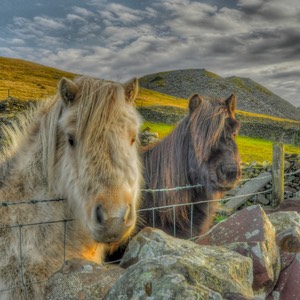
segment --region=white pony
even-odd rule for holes
[[[59,83],[57,95],[43,102],[25,117],[21,117],[12,128],[5,127],[7,144],[0,160],[0,299],[42,299],[45,282],[49,276],[59,268],[66,258],[80,257],[100,263],[104,255],[105,244],[116,245],[125,241],[130,235],[135,226],[141,176],[139,157],[135,140],[141,123],[133,103],[137,95],[138,85],[136,78],[125,84],[109,82],[86,77],[80,77],[73,81],[63,78]],[[66,201],[53,201],[24,204],[28,200],[58,199],[58,197]]]

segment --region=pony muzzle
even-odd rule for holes
[[[127,204],[123,206],[120,206],[116,209],[107,209],[101,204],[97,204],[94,208],[93,216],[94,224],[92,232],[93,238],[96,241],[100,243],[123,243],[129,237],[135,226],[137,218],[135,208],[131,204]]]
[[[218,187],[225,191],[228,190],[232,189],[237,184],[241,177],[241,172],[240,165],[239,163],[235,163],[229,164],[230,163],[226,163],[224,164],[220,164],[217,168],[216,172],[217,170],[218,184],[217,182]]]

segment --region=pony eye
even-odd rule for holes
[[[232,134],[233,137],[235,138],[237,136],[237,132],[235,130]]]
[[[73,136],[69,135],[68,136],[68,143],[71,144],[69,145],[73,147],[75,144],[75,140]]]
[[[132,146],[135,142],[136,140],[136,137],[133,137],[131,140],[130,144],[131,143]]]

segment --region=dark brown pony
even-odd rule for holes
[[[224,101],[217,100],[207,101],[194,94],[189,101],[189,113],[167,137],[153,147],[148,149],[142,154],[144,170],[145,189],[143,193],[142,209],[182,204],[195,203],[192,208],[188,205],[152,210],[142,211],[141,215],[145,225],[160,228],[171,234],[175,232],[178,237],[189,237],[205,233],[211,225],[216,207],[216,202],[204,202],[207,200],[220,199],[225,191],[232,189],[238,182],[241,175],[239,154],[235,140],[240,124],[235,118],[236,98],[232,95]],[[160,189],[183,187],[188,185],[197,187],[186,189],[179,188],[173,191],[148,191]],[[192,222],[194,231],[189,230]],[[174,226],[174,213],[176,218]]]

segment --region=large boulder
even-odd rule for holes
[[[276,231],[276,240],[278,245],[283,252],[293,252],[295,253],[300,252],[300,214],[295,211],[281,211],[273,213],[268,215],[270,221],[274,227]]]
[[[251,259],[230,251],[224,247],[204,246],[200,246],[190,241],[173,238],[160,230],[149,228],[144,228],[139,234],[135,236],[129,244],[120,265],[127,268],[106,296],[105,300],[126,299],[146,299],[146,297],[153,297],[151,299],[182,299],[188,297],[192,299],[233,299],[253,299],[253,293],[252,289],[253,277],[252,263]]]
[[[294,254],[288,253],[288,263],[285,267],[280,274],[279,278],[276,285],[274,289],[270,294],[267,299],[270,300],[296,300],[300,299],[300,253]]]
[[[298,212],[294,211],[280,211],[278,212],[271,213],[267,216],[275,229],[277,234],[284,231],[294,227],[300,228],[300,215]]]
[[[227,219],[213,227],[208,233],[200,237],[197,241],[198,244],[203,245],[209,245],[224,246],[243,255],[252,259],[253,263],[253,273],[254,279],[253,284],[253,288],[256,295],[267,295],[273,288],[278,278],[280,270],[280,255],[279,250],[276,244],[275,230],[264,211],[259,205],[255,205],[246,208],[236,213]]]
[[[44,299],[47,300],[53,300],[70,299],[74,300],[93,299],[102,299],[115,282],[124,271],[122,268],[112,265],[102,266],[92,262],[77,258],[68,261],[62,266],[60,270],[53,274],[49,279],[47,283]]]

